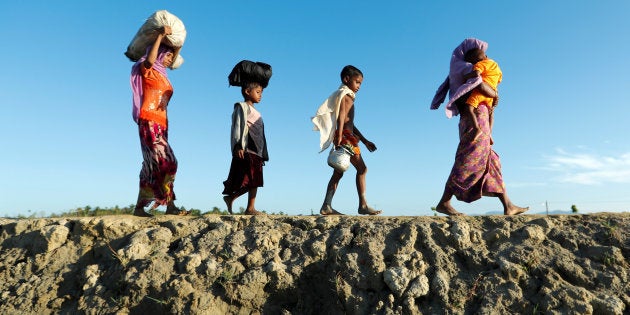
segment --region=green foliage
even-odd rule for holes
[[[150,296],[146,295],[148,296],[144,296],[148,299],[160,305],[166,305],[168,302],[165,300],[154,298]]]
[[[237,274],[236,275],[236,270],[230,267],[223,269],[220,275],[216,280],[215,282],[217,283],[226,289],[227,289],[226,285],[228,284],[235,283],[236,278]]]
[[[617,227],[616,223],[612,220],[602,220],[601,222],[604,229],[604,234],[607,240],[610,241],[620,241],[622,238],[621,232],[617,229]]]
[[[215,206],[211,210],[204,213],[202,214],[206,215],[208,214],[219,215],[229,215],[229,212],[226,210],[222,210]]]
[[[578,213],[579,210],[578,209],[576,205],[572,205],[571,208],[572,213]]]
[[[135,204],[130,204],[129,206],[123,207],[116,206],[103,208],[99,207],[92,207],[88,205],[83,207],[80,207],[57,214],[53,213],[50,217],[54,218],[61,217],[90,217],[110,215],[132,215],[135,209]],[[227,210],[222,210],[217,207],[213,207],[212,210],[204,212],[202,210],[193,208],[189,209],[191,216],[199,216],[209,214],[228,215]],[[164,211],[154,210],[149,210],[153,214],[164,214]],[[184,207],[180,207],[181,210],[188,210]]]
[[[123,207],[117,205],[113,207],[98,207],[100,206],[93,207],[89,205],[68,210],[59,214],[53,213],[48,216],[43,211],[31,213],[29,209],[29,216],[19,215],[17,219],[36,218],[41,218],[48,217],[52,218],[73,217],[92,217],[112,215],[132,215],[135,209],[135,204],[130,204],[130,205]],[[230,215],[227,210],[223,210],[215,206],[210,210],[205,212],[202,210],[193,208],[187,209],[184,207],[178,207],[182,210],[190,210],[190,216],[215,215]],[[154,214],[164,214],[164,211],[156,210],[149,210],[150,213]],[[282,211],[277,213],[273,212],[268,214],[275,215],[287,215]],[[243,214],[246,208],[240,207],[239,212],[234,214]],[[262,210],[263,214],[268,211]]]
[[[615,257],[609,254],[606,253],[602,255],[601,259],[604,264],[605,265],[609,267],[617,263]]]
[[[97,207],[93,208],[88,205],[84,207],[80,207],[58,214],[54,213],[50,216],[51,218],[66,217],[72,217],[76,216],[81,217],[91,217],[109,215],[117,215],[132,214],[136,205],[131,204],[131,205],[122,208],[117,205],[113,207],[109,208],[105,208]]]
[[[40,217],[45,217],[45,212],[41,211],[37,212],[33,212],[30,210],[28,210],[29,215],[27,216],[21,214],[16,218],[20,219],[24,219],[28,218],[30,219]]]

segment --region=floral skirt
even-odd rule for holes
[[[152,121],[139,120],[139,132],[141,147],[143,158],[142,168],[140,172],[140,184],[139,205],[144,207],[154,200],[157,205],[166,205],[175,199],[175,194],[173,190],[173,185],[178,165],[177,160],[168,142],[168,130],[164,127]]]
[[[470,203],[483,197],[505,192],[502,176],[500,160],[498,154],[492,149],[491,140],[491,133],[489,121],[489,113],[488,109],[485,105],[479,107],[473,111],[476,117],[483,134],[474,140],[475,135],[472,118],[465,115],[460,115],[459,130],[460,141],[457,150],[454,164],[446,185],[447,191],[453,194],[458,200]]]

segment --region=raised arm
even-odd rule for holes
[[[498,98],[498,94],[488,83],[484,82],[482,82],[477,88],[481,93],[488,97],[493,98]],[[480,76],[482,74],[477,70],[472,70],[472,71],[464,75],[463,77],[466,81],[474,77]]]
[[[476,77],[481,75],[481,73],[477,70],[472,70],[472,71],[468,73],[463,76],[464,80],[469,80],[471,78]]]
[[[157,30],[158,34],[154,43],[147,57],[144,62],[144,68],[151,68],[157,59],[158,55],[159,47],[164,37],[168,35],[172,34],[172,30],[170,26],[164,26]],[[177,53],[180,51],[177,49]]]

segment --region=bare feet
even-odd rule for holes
[[[228,212],[231,214],[233,214],[232,209],[232,205],[234,200],[235,199],[228,195],[227,195],[223,197],[224,202],[226,203]]]
[[[457,211],[450,205],[450,201],[445,203],[441,203],[436,206],[436,211],[445,214],[449,216],[463,216],[464,214]]]
[[[383,210],[376,210],[366,205],[367,206],[361,207],[358,209],[358,213],[362,215],[377,215],[383,212],[381,211]]]
[[[265,213],[257,211],[258,210],[252,209],[250,210],[245,210],[244,215],[264,215]]]
[[[133,215],[135,216],[144,217],[153,217],[153,215],[144,211],[144,209],[140,208],[136,208],[134,211]]]
[[[165,212],[166,215],[172,215],[185,216],[191,213],[189,212],[191,211],[183,210],[182,210],[174,206],[169,206]]]
[[[329,205],[324,205],[320,210],[320,215],[344,215],[334,209]]]
[[[510,204],[507,209],[504,210],[504,215],[517,215],[525,212],[529,210],[529,207],[519,207],[513,204]]]

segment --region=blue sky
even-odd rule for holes
[[[489,42],[488,56],[500,63],[504,74],[494,128],[495,151],[500,155],[509,196],[517,205],[530,206],[533,213],[556,209],[567,210],[575,204],[581,212],[630,211],[630,154],[628,100],[630,57],[628,1],[488,1],[483,3],[430,1],[229,1],[211,2],[157,1],[70,1],[52,2],[48,1],[4,1],[0,4],[4,71],[0,79],[0,128],[4,179],[0,182],[0,217],[60,212],[86,205],[106,207],[135,203],[141,159],[137,128],[131,118],[130,63],[123,54],[134,34],[149,15],[164,8],[182,19],[189,33],[181,53],[186,60],[180,68],[168,73],[175,90],[169,107],[170,141],[180,164],[175,185],[178,206],[208,210],[215,206],[225,208],[220,195],[230,164],[229,133],[232,104],[241,100],[239,88],[228,87],[227,76],[234,64],[243,59],[271,63],[274,74],[259,106],[265,122],[271,160],[265,167],[265,186],[258,191],[257,209],[303,215],[318,211],[332,170],[325,164],[326,153],[318,154],[318,138],[309,120],[321,103],[339,84],[339,72],[345,64],[354,64],[366,74],[356,100],[356,124],[365,136],[379,147],[376,152],[363,154],[368,167],[367,202],[384,210],[384,215],[431,215],[451,168],[457,144],[457,118],[447,119],[442,110],[428,110],[433,94],[446,75],[451,52],[466,37],[476,37]],[[344,213],[356,214],[357,200],[353,169],[343,177],[332,206]],[[469,215],[502,210],[497,198],[484,198],[470,205],[454,200],[454,207]],[[244,197],[236,201],[235,207],[246,206]]]

